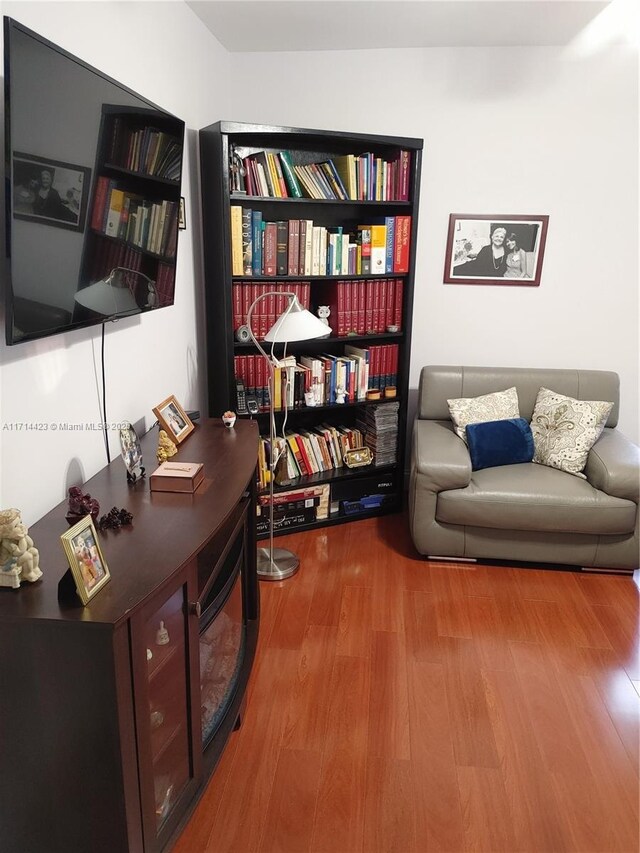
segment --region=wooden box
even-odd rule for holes
[[[150,491],[163,491],[193,493],[204,480],[204,467],[203,463],[176,462],[168,461],[161,464],[150,476]]]

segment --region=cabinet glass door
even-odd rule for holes
[[[185,639],[184,593],[181,587],[147,619],[145,627],[148,680],[148,707],[156,821],[159,829],[169,814],[172,807],[189,781],[190,773],[190,756],[188,722],[186,647]]]
[[[194,752],[194,729],[191,709],[193,705],[190,660],[197,645],[197,618],[193,616],[195,641],[189,638],[191,629],[188,603],[187,582],[183,582],[161,594],[143,610],[132,626],[133,652],[136,659],[136,706],[142,798],[146,841],[144,845],[150,849],[161,848],[180,813],[178,804],[191,796],[197,781],[200,763]],[[199,726],[196,735],[199,747],[200,735]]]

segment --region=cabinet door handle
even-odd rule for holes
[[[192,615],[197,615],[195,616],[200,617],[201,613],[201,605],[199,601],[195,601],[197,602],[192,602],[190,605],[190,611]]]

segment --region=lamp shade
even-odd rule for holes
[[[102,280],[81,290],[76,294],[75,301],[82,306],[94,312],[108,317],[139,310],[136,301],[128,288],[120,287],[109,284],[106,280]]]
[[[266,342],[277,343],[286,343],[321,338],[331,334],[331,328],[317,317],[300,305],[298,299],[294,296],[290,305],[276,321],[265,337]]]

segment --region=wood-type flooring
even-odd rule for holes
[[[280,584],[261,582],[261,630],[242,728],[234,733],[208,786],[174,849],[178,853],[422,853],[428,851],[634,853],[639,850],[638,785],[640,681],[638,576],[595,575],[550,569],[426,561],[414,552],[403,515],[395,515],[279,538],[275,544],[295,551],[302,561],[298,574]]]

